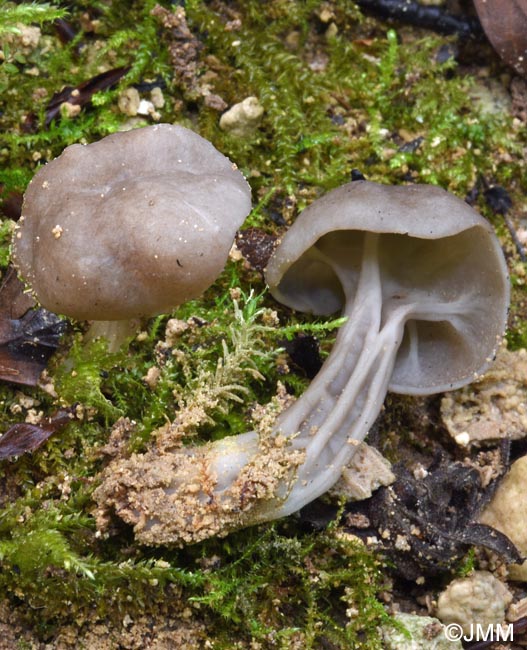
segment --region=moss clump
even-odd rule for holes
[[[235,549],[242,534],[232,535],[222,554],[227,563],[208,573],[205,595],[193,597],[191,601],[206,605],[234,626],[235,638],[246,639],[249,631],[252,641],[279,643],[279,647],[298,647],[314,649],[331,642],[337,647],[379,648],[378,624],[389,619],[376,597],[383,585],[382,567],[357,538],[341,532],[333,526],[323,533],[300,536],[279,535],[275,530],[268,530],[263,535],[254,530],[250,532],[242,556]]]
[[[42,24],[64,18],[67,13],[65,9],[58,8],[51,5],[54,3],[27,3],[17,4],[3,0],[0,4],[0,36],[4,36],[8,34],[20,35],[25,26],[35,23]]]
[[[300,647],[313,650],[328,642],[343,648],[359,646],[371,650],[379,647],[378,624],[389,620],[376,596],[383,587],[382,567],[356,538],[331,529],[325,533],[303,536],[284,534],[270,528],[263,532],[254,529],[243,536],[234,535],[221,544],[213,542],[178,553],[165,552],[162,557],[145,557],[140,554],[117,563],[80,555],[75,539],[90,540],[89,522],[75,521],[75,516],[56,518],[54,528],[50,526],[52,514],[27,516],[12,539],[0,543],[0,555],[6,571],[0,581],[4,594],[31,600],[33,610],[24,613],[28,623],[39,628],[42,639],[58,633],[62,624],[76,619],[80,625],[106,621],[111,616],[137,616],[145,610],[156,618],[155,609],[167,610],[166,598],[178,597],[171,610],[173,616],[182,601],[188,607],[187,620],[206,609],[209,632],[214,630],[214,645],[219,648],[247,647],[260,642],[262,647]],[[13,571],[18,579],[7,578]]]

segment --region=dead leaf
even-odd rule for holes
[[[57,411],[53,416],[44,419],[41,424],[37,425],[28,423],[18,423],[9,428],[0,438],[0,460],[4,460],[8,458],[19,456],[27,452],[31,452],[39,447],[52,435],[65,427],[74,418],[73,411],[74,407]]]
[[[9,266],[0,286],[0,318],[18,319],[22,316],[30,309],[36,306],[36,302],[30,293],[25,291],[24,283],[19,279],[16,271],[13,266]]]
[[[16,271],[10,266],[0,288],[0,380],[28,386],[37,386],[40,375],[58,346],[60,338],[66,329],[66,323],[55,314],[44,309],[33,309],[35,303],[31,295],[25,292],[23,283],[17,278]]]
[[[122,76],[128,72],[129,67],[118,67],[95,76],[87,81],[81,83],[74,87],[67,86],[57,93],[53,95],[46,108],[46,112],[45,125],[48,126],[56,118],[60,116],[60,111],[62,104],[67,103],[74,105],[78,105],[82,107],[89,103],[94,93],[108,88],[116,84]]]
[[[498,2],[487,2],[487,0],[474,0],[475,7],[486,35],[499,56],[520,75],[527,76],[527,0],[502,0]]]
[[[22,193],[14,191],[4,195],[4,188],[0,183],[0,215],[17,222],[20,217],[23,197]]]

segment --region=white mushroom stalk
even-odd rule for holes
[[[268,264],[266,277],[274,297],[293,308],[327,315],[341,308],[345,319],[330,355],[305,393],[279,416],[275,423],[262,431],[253,431],[205,445],[177,449],[161,445],[108,467],[94,496],[100,507],[100,523],[113,511],[132,526],[139,541],[149,544],[176,544],[194,542],[246,526],[292,514],[335,485],[378,415],[387,391],[421,395],[453,389],[470,382],[491,360],[504,331],[509,294],[507,272],[501,249],[488,223],[466,204],[440,189],[426,186],[388,187],[366,182],[357,182],[334,190],[305,210],[285,236]]]

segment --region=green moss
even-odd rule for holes
[[[512,287],[511,296],[511,305],[509,313],[508,326],[506,337],[508,347],[513,350],[523,348],[527,348],[527,290],[525,282],[527,267],[526,263],[516,262],[511,274],[511,283]]]
[[[2,122],[11,126],[36,107],[30,94],[43,88],[49,97],[36,103],[41,121],[46,100],[61,87],[87,81],[110,58],[113,66],[130,66],[130,70],[115,90],[100,91],[94,98],[95,110],[84,110],[76,119],[63,119],[47,130],[40,126],[34,134],[5,128],[11,164],[18,159],[20,169],[35,167],[33,157],[36,148],[45,160],[72,142],[96,139],[118,128],[125,118],[115,109],[119,89],[140,81],[156,79],[165,86],[164,121],[197,121],[199,130],[252,176],[253,188],[264,196],[272,191],[280,196],[296,195],[301,187],[331,188],[347,180],[352,168],[360,168],[371,178],[394,181],[411,175],[415,180],[442,184],[463,195],[473,183],[477,173],[490,174],[497,180],[519,178],[518,164],[498,163],[486,153],[487,146],[521,154],[506,117],[484,114],[475,109],[470,94],[471,78],[457,75],[453,59],[440,63],[436,53],[449,39],[430,36],[400,40],[394,29],[384,33],[377,28],[378,37],[366,41],[362,30],[371,32],[371,23],[365,24],[352,1],[332,6],[337,33],[314,41],[317,31],[328,28],[318,18],[324,2],[244,2],[234,7],[241,26],[228,31],[222,3],[191,2],[187,7],[188,25],[203,40],[204,48],[200,55],[200,74],[211,73],[210,87],[230,104],[254,93],[265,108],[264,122],[252,138],[239,140],[219,130],[217,112],[200,103],[197,115],[195,99],[180,110],[182,90],[175,82],[167,50],[171,35],[151,13],[155,1],[132,3],[125,23],[118,3],[99,5],[98,36],[99,47],[86,46],[77,54],[78,39],[64,46],[50,33],[46,38],[54,47],[37,49],[24,56],[23,70],[33,65],[42,70],[39,77],[20,74],[20,64],[1,68],[0,83],[10,90],[4,98]],[[423,139],[416,151],[404,150],[400,132]],[[23,178],[17,188],[24,189]]]
[[[204,607],[219,621],[217,647],[227,648],[232,641],[279,641],[285,649],[288,639],[302,639],[303,648],[314,649],[329,641],[342,648],[358,643],[365,649],[379,647],[378,623],[389,619],[376,598],[383,585],[382,567],[356,539],[331,528],[325,533],[291,537],[270,528],[263,532],[255,529],[243,534],[233,535],[223,544],[213,541],[190,550],[186,555],[166,551],[163,556],[106,562],[92,554],[80,553],[80,547],[90,545],[94,551],[97,547],[89,519],[65,512],[65,508],[52,505],[43,512],[30,514],[27,507],[11,537],[0,542],[0,556],[4,569],[0,582],[3,592],[30,599],[35,610],[30,619],[45,622],[48,633],[61,620],[63,608],[68,607],[69,615],[82,616],[95,606],[102,617],[108,616],[116,608],[133,614],[163,598],[165,588],[172,584],[183,589],[182,596],[188,602]],[[221,557],[220,566],[210,570],[211,557]],[[360,616],[348,614],[351,610],[361,612]],[[189,569],[179,568],[181,564],[191,565]],[[45,607],[45,617],[37,610]]]
[[[14,223],[9,220],[6,220],[0,223],[0,268],[6,269],[10,260],[10,247],[12,235],[14,227]]]
[[[94,409],[99,412],[109,421],[116,418],[122,414],[121,410],[110,401],[102,392],[104,382],[110,370],[116,368],[123,359],[123,354],[112,354],[108,353],[106,341],[102,339],[86,342],[81,335],[77,333],[71,346],[67,357],[57,368],[54,373],[56,389],[61,400],[68,406],[78,402],[89,409]]]
[[[470,549],[466,556],[456,571],[457,576],[460,578],[466,577],[471,574],[474,570],[476,566],[476,554],[474,549]]]
[[[360,14],[353,2],[275,0],[234,2],[192,0],[185,4],[189,27],[202,46],[196,59],[197,81],[231,105],[255,94],[265,109],[262,123],[251,137],[240,140],[219,129],[219,114],[176,78],[168,51],[174,37],[151,12],[155,1],[81,1],[73,4],[67,18],[78,34],[71,43],[62,44],[51,22],[61,11],[56,3],[33,5],[0,2],[0,39],[4,60],[0,68],[0,174],[3,196],[23,191],[37,167],[74,142],[91,142],[122,127],[128,119],[117,107],[119,92],[135,83],[146,100],[151,83],[162,87],[165,101],[160,120],[185,124],[200,132],[242,168],[251,183],[255,208],[246,223],[280,235],[276,221],[288,221],[319,193],[349,180],[351,169],[358,168],[370,179],[390,183],[411,181],[437,183],[464,197],[480,175],[509,189],[517,207],[526,193],[524,152],[527,140],[526,128],[503,113],[487,114],[469,96],[475,80],[451,59],[440,63],[437,52],[452,41],[428,32],[388,27]],[[283,372],[276,362],[283,340],[300,332],[315,334],[327,354],[339,322],[323,323],[279,307],[265,292],[262,277],[241,263],[230,263],[219,281],[199,300],[184,305],[171,316],[200,323],[182,333],[173,352],[164,342],[168,314],[148,321],[144,335],[116,354],[109,355],[103,342],[84,343],[80,331],[65,339],[62,350],[49,369],[58,397],[34,389],[23,391],[40,399],[40,408],[48,416],[63,403],[80,403],[86,412],[35,452],[0,467],[5,490],[0,511],[1,587],[19,605],[41,638],[93,611],[120,620],[124,611],[156,611],[175,585],[211,625],[215,647],[233,648],[236,643],[289,648],[301,639],[302,647],[379,648],[377,626],[386,616],[376,596],[382,586],[381,567],[374,555],[335,526],[328,531],[303,534],[293,517],[282,524],[257,528],[182,550],[151,550],[138,547],[127,527],[105,540],[97,537],[90,495],[105,460],[101,452],[112,424],[123,414],[138,423],[129,442],[130,451],[145,448],[153,431],[175,415],[189,400],[215,393],[206,410],[208,418],[188,434],[209,440],[245,430],[251,405],[269,401],[279,380],[299,395],[307,380]],[[58,119],[45,127],[47,101],[65,86],[81,84],[102,71],[120,66],[130,68],[115,88],[98,91],[77,117]],[[509,342],[514,347],[527,347],[525,285],[516,271]],[[16,22],[41,22],[42,35],[38,45],[29,49],[6,37]],[[15,388],[4,384],[0,391],[0,423],[3,430],[26,415],[11,413],[18,399]],[[11,221],[0,224],[0,267],[6,268]],[[97,22],[94,33],[82,33],[80,15],[91,11]],[[160,370],[159,380],[150,386],[143,380],[152,366]],[[269,309],[278,311],[279,323],[270,324]],[[508,236],[496,218],[494,225],[505,242]],[[333,15],[325,23],[320,16],[324,8]],[[230,292],[239,297],[235,311]],[[14,15],[27,10],[47,13]],[[345,615],[358,608],[360,617]]]
[[[301,639],[302,648],[314,649],[331,642],[338,647],[353,647],[360,642],[360,648],[377,648],[379,640],[377,627],[380,621],[388,618],[376,598],[383,584],[382,567],[355,537],[338,532],[337,528],[331,527],[326,533],[291,537],[278,534],[275,530],[269,529],[263,534],[253,530],[249,534],[241,556],[237,548],[241,534],[230,536],[230,544],[222,551],[227,564],[208,574],[206,593],[202,596],[195,596],[191,600],[206,605],[235,626],[241,639],[250,631],[253,640],[264,641],[273,638],[284,647],[288,647],[286,639]],[[361,616],[347,615],[346,610],[358,610]]]
[[[151,0],[147,2],[135,2],[124,10],[115,3],[110,4],[78,3],[68,19],[77,34],[72,41],[66,44],[61,43],[57,31],[47,23],[36,47],[22,47],[18,41],[8,42],[6,35],[0,42],[6,61],[0,68],[0,126],[2,133],[0,144],[0,161],[7,171],[0,176],[0,183],[5,184],[6,195],[11,190],[23,191],[37,165],[58,155],[69,143],[93,141],[119,129],[125,117],[116,110],[117,96],[121,88],[145,78],[166,78],[169,73],[166,50],[160,47],[157,31],[159,25],[150,12],[156,3]],[[62,117],[46,127],[46,106],[51,98],[65,87],[80,85],[104,70],[129,65],[129,72],[116,89],[105,90],[97,93],[92,104],[96,110],[85,109],[75,118]],[[46,3],[39,5],[22,5],[10,8],[6,17],[10,26],[13,21],[39,22],[50,21],[65,15],[65,11]],[[88,9],[100,11],[98,43],[95,47],[81,30],[78,21],[79,14]]]
[[[41,25],[47,22],[51,22],[60,18],[64,18],[67,14],[67,10],[56,7],[53,7],[53,3],[41,2],[43,3],[25,3],[17,4],[3,0],[0,3],[0,36],[9,33],[17,34],[20,33],[20,24],[25,25],[29,25],[33,23],[37,23]]]

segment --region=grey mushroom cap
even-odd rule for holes
[[[25,193],[21,219],[13,243],[14,262],[41,304],[49,310],[78,319],[118,320],[169,312],[176,306],[201,294],[216,278],[223,269],[236,232],[251,209],[250,188],[240,171],[208,141],[188,129],[176,125],[159,124],[112,135],[90,145],[74,144],[37,172]]]
[[[278,301],[298,310],[326,316],[341,309],[354,295],[359,278],[364,232],[379,233],[378,258],[382,290],[382,321],[386,321],[398,304],[427,304],[426,313],[413,315],[405,325],[404,336],[398,352],[389,387],[390,391],[409,394],[429,394],[457,388],[484,371],[490,362],[505,330],[510,291],[507,269],[502,250],[489,223],[466,203],[440,188],[426,185],[388,186],[366,181],[356,181],[333,190],[304,210],[286,233],[267,266],[266,279],[272,294]],[[449,319],[427,309],[433,302],[460,305],[460,313]]]

